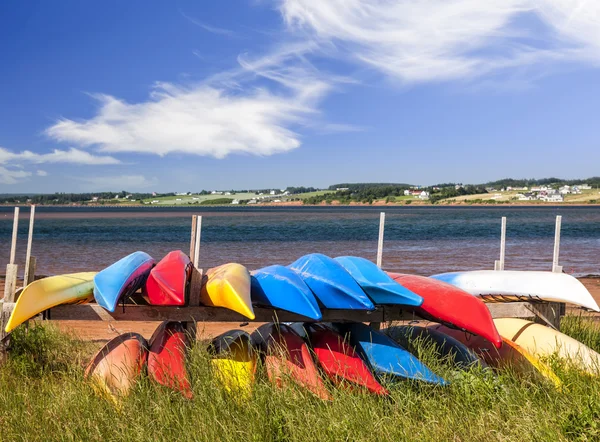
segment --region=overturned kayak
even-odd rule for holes
[[[251,301],[251,281],[250,274],[246,268],[240,264],[234,263],[229,263],[208,270],[206,271],[200,295],[200,301],[205,305],[227,308],[243,315],[252,320],[256,318],[253,309]]]
[[[300,276],[292,270],[286,267],[278,265],[273,265],[252,272],[251,279],[251,297],[254,304],[264,307],[270,307],[284,310],[301,315],[314,320],[320,320],[322,315],[316,299],[313,293]]]
[[[192,399],[192,393],[188,375],[185,364],[185,360],[189,343],[185,328],[182,323],[178,322],[164,321],[154,332],[149,342],[148,365],[148,376],[158,383],[167,387],[179,391],[185,398]]]
[[[367,294],[375,304],[397,304],[411,306],[420,306],[423,302],[423,298],[409,289],[397,283],[374,263],[364,258],[352,256],[342,256],[335,259],[356,281]]]
[[[418,359],[388,336],[362,323],[338,323],[334,325],[343,336],[348,336],[350,343],[370,366],[377,375],[384,378],[398,378],[413,379],[435,384],[446,385],[446,381],[435,374]]]
[[[151,305],[158,305],[181,306],[185,305],[186,299],[186,290],[191,276],[192,268],[192,264],[188,256],[180,250],[176,250],[168,253],[151,271],[146,282],[146,291]]]
[[[136,333],[125,333],[109,341],[92,359],[85,371],[85,377],[91,380],[96,390],[113,398],[126,396],[132,389],[142,372],[147,360],[147,344],[144,338]]]
[[[441,357],[446,358],[461,368],[467,368],[475,366],[486,366],[485,362],[477,356],[474,352],[461,342],[450,336],[432,328],[408,325],[409,326],[394,326],[381,330],[387,335],[396,341],[401,346],[416,355],[416,346],[423,345],[434,344],[436,353]]]
[[[16,303],[5,328],[6,333],[10,332],[18,326],[38,314],[50,308],[63,304],[77,304],[89,302],[93,299],[94,277],[97,272],[86,272],[72,274],[53,276],[38,280],[33,282],[24,288]]]
[[[390,392],[379,383],[369,368],[352,347],[340,334],[320,324],[305,324],[303,328],[308,334],[310,343],[318,363],[322,370],[335,386],[347,386],[351,388],[361,388],[378,395],[386,395]]]
[[[523,301],[540,300],[552,302],[561,302],[575,304],[599,312],[600,308],[589,292],[579,280],[568,274],[543,271],[507,271],[479,270],[475,271],[456,272],[433,275],[432,278],[446,282],[462,289],[473,295],[481,297],[486,301]]]
[[[389,274],[395,281],[423,297],[424,301],[420,307],[414,309],[415,313],[423,318],[443,323],[451,327],[458,328],[483,337],[493,343],[497,347],[501,347],[501,339],[488,308],[481,300],[462,290],[450,284],[431,278],[421,276],[390,273]]]
[[[335,309],[348,309],[371,310],[375,308],[372,302],[357,283],[346,271],[340,264],[333,259],[324,255],[315,253],[303,256],[288,266],[293,270],[302,278],[318,299],[326,308]]]
[[[144,285],[154,264],[154,259],[144,252],[139,251],[131,254],[125,257],[98,273],[94,278],[94,297],[97,303],[110,312],[114,312],[117,304],[120,299],[124,299],[131,295]]]
[[[228,392],[238,395],[238,397],[247,398],[251,393],[255,378],[257,363],[257,358],[252,346],[250,335],[242,330],[232,330],[218,336],[212,340],[208,348],[209,353],[214,357],[211,360],[211,365],[217,379]]]
[[[260,327],[251,334],[253,344],[264,356],[264,363],[269,380],[280,388],[286,386],[289,382],[293,382],[309,391],[316,396],[324,400],[332,400],[331,396],[319,375],[319,371],[313,360],[309,349],[304,340],[291,328],[284,324],[278,324],[269,323]]]
[[[563,359],[578,369],[594,375],[600,375],[600,354],[573,338],[549,327],[526,320],[515,318],[499,318],[494,320],[501,335],[505,338],[513,341],[537,357],[547,357],[555,355]]]

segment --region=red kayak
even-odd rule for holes
[[[266,324],[255,331],[252,335],[252,341],[264,351],[264,362],[269,380],[280,388],[284,386],[290,380],[305,388],[323,400],[333,400],[320,376],[318,369],[313,360],[309,349],[303,339],[290,327],[284,324],[277,325],[271,324]]]
[[[431,278],[421,276],[392,273],[387,274],[406,288],[423,297],[424,301],[420,307],[414,308],[414,312],[420,316],[433,321],[443,323],[451,327],[460,329],[482,337],[493,343],[499,349],[502,345],[502,340],[496,328],[491,315],[485,304],[478,298],[450,284]]]
[[[181,306],[185,305],[185,300],[186,288],[191,276],[192,268],[192,264],[188,256],[180,250],[169,252],[152,270],[146,282],[146,290],[151,305],[158,305]]]
[[[349,384],[354,387],[363,387],[373,393],[380,395],[385,395],[389,394],[388,390],[381,385],[376,379],[368,367],[351,346],[345,341],[341,335],[328,328],[317,325],[310,325],[308,329],[311,344],[319,364],[327,376],[333,381],[336,386],[345,385]]]
[[[164,386],[180,391],[188,399],[192,399],[192,393],[185,364],[185,357],[189,343],[185,328],[182,323],[176,322],[164,321],[154,332],[149,343],[150,347],[147,365],[149,377]]]

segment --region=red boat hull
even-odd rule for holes
[[[310,326],[309,331],[310,341],[318,362],[323,371],[333,383],[337,386],[349,385],[353,387],[362,387],[373,393],[380,395],[385,395],[389,394],[388,390],[383,387],[376,379],[364,361],[360,358],[352,347],[345,341],[341,335],[327,328],[319,326]]]
[[[499,349],[502,345],[502,340],[496,328],[489,310],[483,302],[470,294],[447,283],[423,276],[388,273],[392,278],[406,288],[423,297],[424,301],[420,307],[414,308],[414,312],[421,317],[446,324],[450,327],[461,329],[482,337],[493,343]]]
[[[192,399],[192,393],[188,376],[185,366],[185,358],[189,341],[184,327],[181,323],[164,321],[156,330],[150,340],[147,366],[149,377],[160,384],[179,391],[188,399]]]
[[[180,250],[169,252],[152,270],[146,282],[146,290],[150,304],[155,305],[181,306],[185,305],[186,297],[186,288],[191,276],[192,266],[191,262],[188,256]]]

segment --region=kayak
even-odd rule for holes
[[[242,398],[246,398],[250,396],[255,377],[257,362],[255,353],[252,346],[250,335],[242,330],[231,330],[214,338],[208,349],[209,353],[213,355],[211,362],[211,366],[215,374],[217,379],[225,389],[227,391],[235,394]]]
[[[416,314],[427,319],[443,323],[449,326],[461,329],[483,337],[499,347],[501,346],[501,339],[488,308],[481,300],[450,284],[434,279],[421,276],[390,273],[389,274],[395,281],[423,297],[424,301],[420,307],[413,309]]]
[[[220,307],[226,308],[237,312],[252,320],[256,318],[251,303],[251,286],[250,275],[246,267],[235,263],[229,263],[207,270],[204,276],[205,280],[202,287],[200,295],[200,300],[204,305]]]
[[[320,320],[322,317],[316,298],[310,289],[302,279],[292,270],[284,266],[278,265],[273,265],[252,272],[251,279],[251,297],[254,304],[264,307],[269,307],[284,310],[301,315],[314,320]]]
[[[364,258],[351,256],[342,256],[335,259],[356,281],[367,294],[375,304],[397,304],[411,306],[420,306],[423,302],[423,298],[409,289],[397,283],[374,263]]]
[[[306,255],[300,258],[288,266],[297,273],[302,278],[318,299],[326,308],[335,309],[348,309],[371,310],[375,308],[373,304],[361,288],[339,263],[333,259],[324,255],[315,253]]]
[[[85,377],[91,380],[96,390],[113,398],[126,396],[132,389],[141,374],[147,359],[147,344],[144,338],[136,333],[125,333],[111,340],[92,358],[85,371]]]
[[[187,336],[185,328],[181,322],[164,321],[154,332],[149,342],[148,365],[148,374],[150,378],[162,385],[181,392],[184,397],[191,399],[192,393],[188,375],[185,365],[185,359],[189,345],[189,340]]]
[[[337,386],[349,386],[352,388],[363,388],[374,394],[381,395],[388,395],[389,391],[380,384],[374,376],[370,369],[354,350],[344,339],[341,335],[331,329],[319,324],[305,324],[305,328],[309,336],[310,343],[318,363],[322,370],[333,383]]]
[[[124,299],[131,295],[144,285],[154,264],[154,259],[144,252],[139,251],[131,254],[125,257],[98,273],[94,278],[94,287],[93,291],[96,302],[110,312],[114,312],[117,304],[120,299]]]
[[[600,308],[589,292],[579,280],[568,274],[543,271],[506,271],[481,270],[461,272],[445,273],[432,276],[433,278],[447,282],[487,301],[523,301],[540,300],[552,302],[561,302],[575,304],[599,312]]]
[[[319,375],[318,369],[313,360],[309,349],[303,339],[290,327],[283,324],[266,323],[251,334],[253,345],[260,349],[264,357],[264,363],[269,380],[278,387],[282,388],[291,381],[304,388],[323,400],[332,400],[331,396]]]
[[[409,352],[400,346],[388,336],[362,323],[336,323],[335,326],[343,336],[348,336],[350,343],[370,366],[373,372],[380,377],[413,379],[439,385],[446,385],[447,381],[436,375],[420,361]]]
[[[549,327],[526,320],[515,318],[500,318],[494,320],[499,331],[502,336],[513,341],[537,357],[547,357],[556,355],[581,370],[594,375],[600,374],[600,354],[573,338]]]
[[[79,273],[53,276],[34,281],[25,287],[19,296],[5,328],[6,333],[11,331],[24,322],[30,319],[40,313],[52,307],[63,304],[76,304],[85,303],[93,300],[94,277],[96,272]]]
[[[471,349],[490,366],[497,369],[513,369],[522,374],[537,374],[542,376],[553,383],[559,389],[562,383],[550,366],[543,362],[536,356],[531,353],[526,349],[509,339],[502,337],[503,344],[500,348],[496,348],[488,341],[480,336],[473,335],[454,329],[449,328],[442,325],[438,325],[430,327],[436,330],[453,337],[464,344]]]
[[[392,338],[402,347],[408,350],[416,356],[417,345],[423,345],[430,349],[432,342],[436,352],[440,357],[448,359],[460,368],[469,368],[474,366],[485,367],[487,364],[465,345],[451,336],[429,327],[409,326],[391,326],[382,331]]]
[[[180,250],[176,250],[168,253],[151,271],[146,282],[146,291],[151,305],[158,305],[181,306],[185,305],[186,297],[186,289],[190,279],[193,266],[188,256]]]

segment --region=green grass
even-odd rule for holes
[[[448,388],[410,382],[390,385],[391,398],[379,398],[346,390],[332,389],[333,402],[325,403],[294,387],[283,390],[272,387],[261,375],[250,400],[233,398],[222,389],[210,372],[208,355],[201,344],[191,351],[188,365],[195,397],[190,401],[143,378],[119,409],[95,395],[83,376],[83,367],[100,344],[82,342],[60,333],[50,326],[32,326],[27,334],[22,327],[14,333],[10,357],[0,369],[0,440],[34,441],[38,440],[217,441],[398,441],[402,440],[437,441],[517,441],[600,440],[600,380],[555,366],[565,385],[561,392],[541,379],[520,378],[508,370],[494,376],[488,371],[456,372],[448,361],[438,361],[424,348],[421,356],[432,369],[453,382]],[[564,330],[600,351],[600,332],[590,321],[580,318],[565,318]]]

